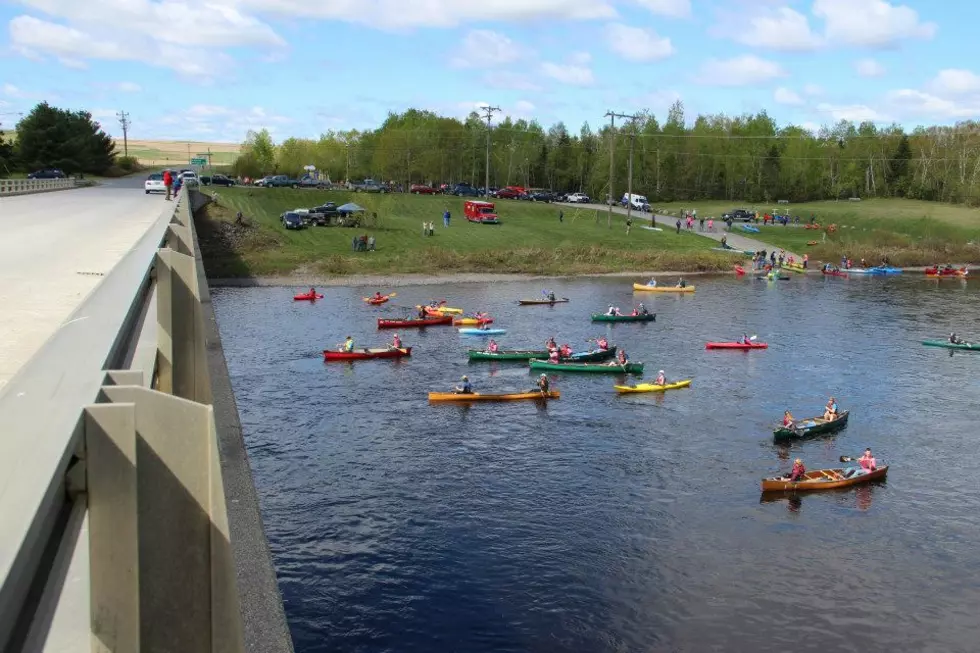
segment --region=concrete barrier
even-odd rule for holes
[[[75,188],[77,183],[75,178],[66,178],[62,179],[0,179],[0,196],[7,196],[45,192]]]

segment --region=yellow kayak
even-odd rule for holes
[[[687,286],[683,287],[671,286],[650,286],[643,284],[634,283],[632,288],[636,291],[659,292],[690,293],[695,292],[695,286]]]
[[[661,392],[690,386],[692,380],[688,379],[671,383],[664,385],[660,385],[648,383],[631,386],[614,385],[614,389],[619,393]]]
[[[489,318],[479,319],[475,317],[463,317],[461,318],[454,318],[453,323],[454,326],[478,326],[487,323],[493,323],[493,319]]]
[[[460,308],[454,308],[442,306],[436,307],[426,306],[425,309],[427,314],[442,317],[453,314],[462,314],[464,311]]]
[[[428,400],[434,402],[461,401],[505,401],[522,400],[545,399],[560,399],[560,391],[551,391],[547,393],[543,393],[539,391],[532,392],[490,394],[472,393],[457,393],[451,392],[447,393],[433,392],[428,393]]]

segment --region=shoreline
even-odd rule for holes
[[[210,287],[308,287],[312,286],[329,287],[396,287],[450,284],[533,281],[538,280],[546,281],[569,280],[589,278],[638,278],[734,276],[736,272],[732,271],[706,271],[688,272],[666,271],[593,273],[587,274],[551,275],[520,273],[459,273],[435,275],[411,274],[379,275],[356,275],[325,277],[305,275],[226,278],[208,278]],[[903,272],[923,273],[927,266],[902,267]],[[812,268],[803,273],[793,273],[805,276],[821,276],[820,268]],[[752,274],[747,268],[746,273]]]

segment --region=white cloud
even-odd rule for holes
[[[819,48],[822,44],[822,40],[812,32],[806,16],[788,7],[780,7],[771,11],[750,17],[746,28],[735,28],[735,40],[744,44],[779,51],[809,51]]]
[[[419,28],[448,28],[478,23],[511,22],[520,24],[539,19],[572,20],[612,19],[617,16],[613,0],[342,0],[324,2],[311,2],[305,0],[213,0],[235,7],[242,7],[260,12],[274,12],[277,18],[298,17],[340,21],[361,24],[373,29],[397,30]]]
[[[120,91],[130,93],[136,93],[141,91],[142,87],[138,84],[131,82],[121,82],[116,85],[116,88]]]
[[[183,110],[176,114],[170,114],[153,122],[161,127],[170,126],[185,138],[198,137],[215,140],[241,141],[248,130],[268,129],[272,135],[282,134],[284,127],[293,122],[290,118],[270,112],[261,107],[244,108],[215,105],[198,104]]]
[[[515,111],[526,114],[532,113],[536,108],[534,104],[528,101],[524,100],[520,100],[515,103],[514,107]]]
[[[963,69],[944,69],[939,72],[935,79],[930,82],[930,88],[939,95],[951,95],[956,96],[980,92],[980,77],[971,71]]]
[[[862,104],[840,105],[835,105],[827,103],[819,103],[816,108],[818,112],[830,115],[834,122],[842,120],[846,120],[859,123],[867,121],[878,122],[886,121],[887,117],[872,108]]]
[[[823,88],[816,84],[809,83],[804,85],[803,90],[804,93],[809,96],[817,96],[823,94]]]
[[[459,68],[492,68],[513,63],[525,57],[527,53],[524,49],[505,35],[489,30],[470,30],[463,39],[457,55],[450,61],[453,66]]]
[[[784,105],[800,105],[804,104],[804,100],[795,92],[790,89],[783,87],[779,87],[774,92],[773,97],[775,102]]]
[[[718,86],[744,86],[758,84],[786,76],[785,71],[777,63],[751,55],[743,55],[727,60],[709,59],[702,64],[697,80],[703,84]]]
[[[895,112],[901,115],[927,119],[935,121],[946,121],[956,119],[974,119],[980,112],[980,94],[953,99],[941,97],[923,91],[911,89],[899,89],[888,94],[887,99]]]
[[[878,77],[882,76],[886,73],[884,66],[874,59],[866,58],[855,62],[855,69],[858,74],[863,77]]]
[[[555,80],[568,85],[579,86],[591,86],[594,82],[594,75],[588,64],[592,57],[586,53],[580,52],[572,54],[566,63],[562,64],[551,62],[543,62],[540,66],[541,73]]]
[[[936,34],[937,26],[933,23],[921,23],[917,11],[905,5],[896,5],[884,0],[814,0],[812,11],[814,15],[825,20],[825,35],[828,41],[834,44],[843,44],[872,47],[884,47],[897,45],[907,39],[930,39]]]
[[[633,27],[618,23],[614,23],[607,26],[605,32],[608,44],[611,50],[627,60],[641,62],[657,61],[668,57],[675,53],[675,49],[669,38],[659,36],[651,30],[638,27]]]
[[[687,17],[691,15],[691,5],[690,0],[634,0],[635,4],[640,6],[655,14],[669,17],[682,18]]]
[[[28,96],[19,88],[9,83],[5,83],[0,90],[6,96],[12,98],[19,99],[23,99]]]

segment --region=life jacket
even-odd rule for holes
[[[350,352],[353,350],[354,346],[353,340],[348,340],[344,342],[343,348],[345,352]]]

